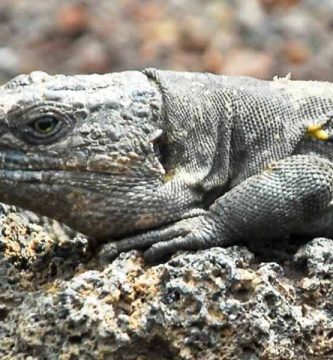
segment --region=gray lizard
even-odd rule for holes
[[[144,249],[146,260],[156,261],[178,250],[193,250],[265,238],[275,239],[289,234],[306,233],[331,234],[333,229],[331,206],[333,191],[333,84],[321,82],[305,82],[282,79],[263,81],[245,77],[231,77],[208,74],[164,71],[148,69],[142,72],[132,71],[102,75],[52,76],[39,72],[19,76],[0,87],[0,201],[19,206],[56,219],[101,242],[114,240],[109,247],[115,253],[135,248]]]

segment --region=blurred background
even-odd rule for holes
[[[238,75],[242,74],[268,79],[275,75],[284,76],[290,72],[293,78],[328,80],[333,81],[333,0],[135,0],[0,0],[0,83],[16,75],[37,69],[53,73],[100,73],[130,69],[140,69],[151,66],[166,69],[201,71]]]

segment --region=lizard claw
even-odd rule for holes
[[[144,253],[144,258],[146,262],[151,263],[155,263],[164,259],[170,256],[175,252],[181,250],[186,251],[202,249],[208,247],[208,238],[204,238],[198,234],[189,234],[183,238],[180,237],[167,241],[160,242],[153,245],[147,250]]]
[[[119,252],[116,246],[116,244],[115,242],[111,242],[102,245],[98,252],[98,257],[100,262],[106,264],[112,262],[119,254]]]
[[[120,252],[128,251],[132,249],[147,249],[144,253],[145,260],[150,263],[164,259],[173,253],[180,250],[196,250],[218,245],[220,238],[216,220],[210,215],[206,214],[185,219],[160,229],[154,230],[148,232],[123,239],[119,241],[110,243],[105,245],[106,253],[110,250],[114,259]]]

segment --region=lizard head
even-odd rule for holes
[[[142,73],[134,71],[102,75],[52,76],[42,72],[34,72],[29,75],[21,75],[0,87],[0,201],[19,206],[56,219],[65,223],[77,230],[91,236],[105,238],[111,234],[119,236],[153,224],[155,217],[148,204],[163,182],[164,171],[154,147],[154,141],[162,133],[159,129],[161,106],[161,98],[157,90]],[[147,212],[146,220],[142,219]]]

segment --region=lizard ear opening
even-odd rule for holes
[[[165,136],[163,136],[163,132],[161,129],[157,129],[150,135],[149,140],[150,143],[151,141],[156,156],[163,167],[165,170],[167,151],[167,142]]]

